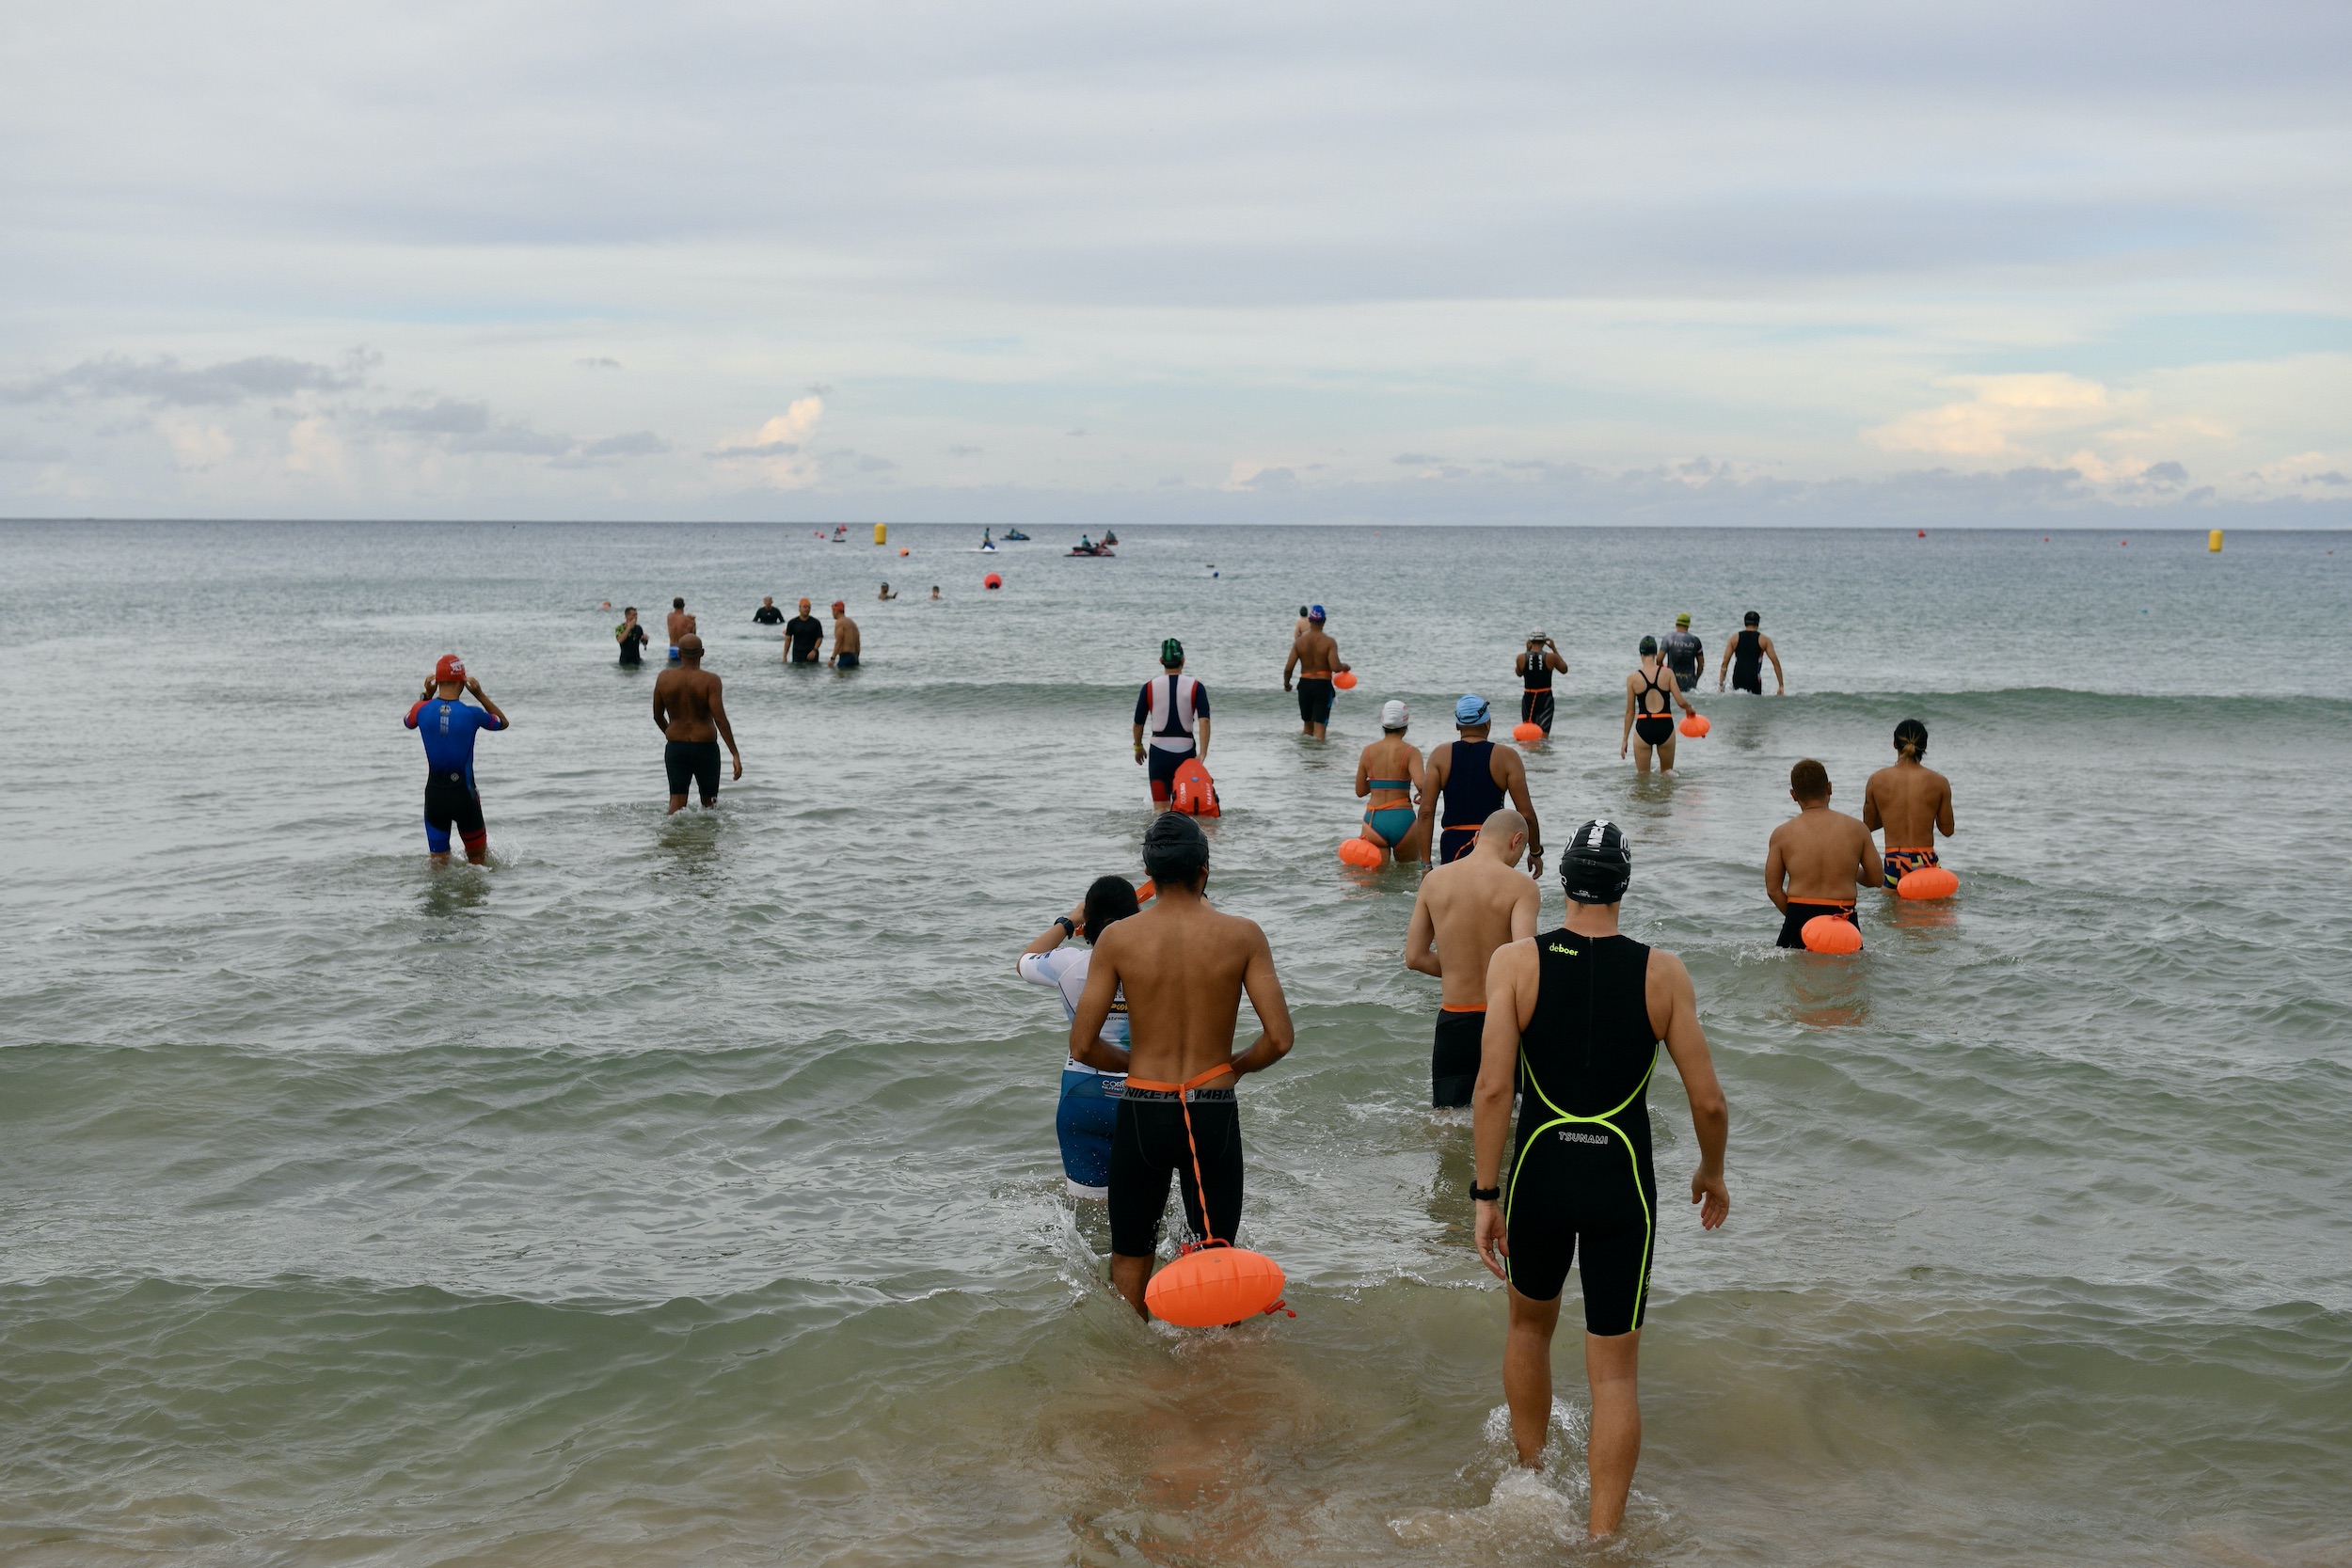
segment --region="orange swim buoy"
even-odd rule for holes
[[[899,556],[906,557],[910,555],[909,548],[902,546],[898,552]]]
[[[1171,779],[1170,802],[1173,811],[1197,816],[1221,816],[1221,806],[1213,779],[1198,757],[1187,759],[1178,767]]]
[[[1836,915],[1821,915],[1808,920],[1802,928],[1802,939],[1806,950],[1818,953],[1844,955],[1858,952],[1862,946],[1861,933],[1851,922]]]
[[[1136,889],[1138,904],[1150,901],[1155,896],[1156,892],[1154,880],[1148,879]]]
[[[1333,687],[1339,690],[1351,690],[1358,685],[1358,678],[1352,671],[1343,670],[1335,673],[1332,678]]]
[[[1691,713],[1682,720],[1677,727],[1683,736],[1696,738],[1705,736],[1711,727],[1709,721],[1702,715]]]
[[[983,578],[983,589],[993,590],[1000,589],[1002,585],[1002,578],[997,573],[990,572]]]
[[[1942,866],[1919,867],[1907,873],[1899,879],[1896,890],[1900,897],[1913,900],[1931,900],[1950,897],[1957,893],[1958,879],[1956,874]]]
[[[1153,1275],[1146,1288],[1146,1305],[1155,1317],[1182,1327],[1215,1327],[1283,1309],[1284,1271],[1267,1256],[1219,1241],[1188,1249]]]
[[[1359,836],[1342,840],[1337,851],[1338,857],[1343,863],[1368,868],[1377,867],[1382,863],[1382,852],[1369,841]]]
[[[1515,740],[1523,743],[1539,742],[1545,738],[1544,733],[1540,725],[1533,721],[1522,721],[1514,728],[1513,736]]]

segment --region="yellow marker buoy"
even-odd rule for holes
[[[886,524],[878,522],[874,526],[874,545],[882,546],[887,543]]]
[[[2209,530],[2208,547],[2210,552],[2218,553],[2223,550],[2223,531],[2219,529]]]

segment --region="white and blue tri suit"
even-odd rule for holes
[[[1102,1071],[1073,1059],[1068,1060],[1063,1072],[1057,1128],[1068,1185],[1073,1196],[1106,1199],[1112,1143],[1118,1104],[1123,1089],[1125,1075]],[[1044,954],[1023,954],[1018,962],[1022,979],[1057,989],[1064,1005],[1066,1021],[1073,1019],[1087,982],[1091,949],[1066,946]],[[1123,1048],[1129,1039],[1126,1006],[1123,996],[1115,996],[1100,1037]]]

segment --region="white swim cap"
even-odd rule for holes
[[[1408,726],[1409,715],[1406,704],[1401,700],[1390,700],[1384,704],[1380,715],[1380,722],[1383,729],[1392,731],[1405,729]]]

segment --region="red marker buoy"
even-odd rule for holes
[[[989,590],[994,590],[1002,588],[1002,578],[998,574],[992,572],[986,575],[983,579],[983,588]]]

